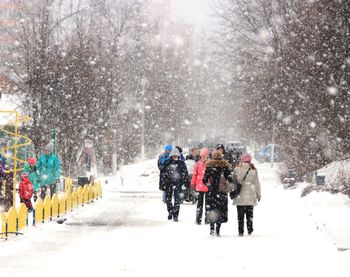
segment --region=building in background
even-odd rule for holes
[[[17,0],[0,0],[0,97],[0,109],[3,109],[3,101],[6,96],[11,90],[15,85],[13,81],[15,77],[9,71],[7,64],[10,62],[16,40],[15,38],[16,32],[19,27],[19,23],[21,18],[21,1]]]

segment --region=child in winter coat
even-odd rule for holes
[[[34,203],[37,199],[38,195],[38,193],[40,197],[40,186],[38,182],[39,178],[39,174],[36,166],[37,162],[36,158],[32,157],[30,157],[24,165],[24,173],[25,171],[28,175],[29,179],[33,186],[34,190]]]
[[[28,174],[24,172],[22,175],[22,180],[19,185],[19,194],[21,202],[25,204],[29,212],[33,210],[32,202],[31,204],[31,198],[33,194],[34,191],[33,186],[29,179]]]

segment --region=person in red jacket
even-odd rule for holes
[[[19,194],[21,202],[25,204],[29,212],[33,210],[32,202],[31,204],[31,199],[34,192],[34,189],[32,184],[29,179],[28,174],[25,172],[23,172],[21,178],[22,176],[22,180],[19,185]]]
[[[202,219],[204,200],[206,203],[206,194],[208,190],[207,186],[203,184],[203,179],[206,168],[206,162],[208,159],[209,154],[209,150],[207,148],[203,148],[200,152],[200,160],[196,163],[194,167],[193,172],[191,183],[192,188],[199,193],[198,194],[198,198],[196,214],[196,223],[200,226]]]

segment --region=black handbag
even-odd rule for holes
[[[249,166],[249,168],[246,173],[243,179],[242,178],[242,183],[238,182],[238,180],[235,184],[235,187],[233,191],[231,191],[229,195],[231,199],[233,199],[239,196],[242,186],[243,181],[245,180],[251,168]]]

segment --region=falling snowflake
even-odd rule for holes
[[[318,125],[316,123],[312,121],[313,122],[310,122],[309,126],[312,128],[314,128]]]
[[[327,90],[328,94],[332,96],[334,96],[338,94],[338,89],[335,87],[328,87]]]

